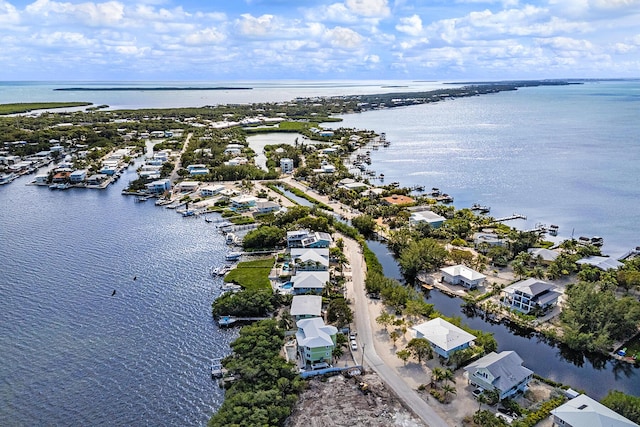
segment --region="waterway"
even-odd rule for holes
[[[237,329],[220,330],[211,317],[211,302],[219,295],[222,279],[209,277],[210,267],[224,263],[226,248],[223,235],[201,218],[183,218],[175,211],[154,206],[153,200],[135,204],[134,198],[121,195],[121,189],[137,175],[132,168],[115,184],[104,190],[74,189],[59,191],[25,184],[32,176],[26,176],[0,188],[0,258],[3,264],[0,279],[2,330],[0,337],[0,426],[58,425],[122,425],[149,426],[204,425],[224,399],[224,392],[210,379],[210,360],[229,354],[229,343],[236,337]]]
[[[436,290],[431,290],[426,296],[426,301],[434,305],[435,309],[448,317],[461,317],[463,322],[473,328],[492,333],[498,342],[498,351],[515,350],[523,360],[523,364],[537,374],[572,387],[577,390],[582,390],[595,399],[602,399],[611,389],[619,390],[632,395],[640,396],[640,369],[631,364],[603,357],[598,355],[586,356],[574,352],[550,342],[537,334],[511,328],[503,324],[498,324],[487,321],[478,315],[463,309],[461,299],[448,296]],[[397,262],[384,244],[376,241],[367,241],[369,248],[375,253],[382,265],[386,276],[394,278],[402,282],[401,274]]]

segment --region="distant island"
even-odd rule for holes
[[[100,87],[96,88],[88,87],[74,87],[70,88],[57,88],[53,91],[199,91],[222,90],[251,90],[251,87]]]
[[[16,103],[0,104],[0,115],[4,115],[26,113],[36,110],[47,109],[64,108],[88,106],[93,104],[90,102],[40,102],[36,103]]]

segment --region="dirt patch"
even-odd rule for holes
[[[389,391],[376,374],[372,373],[363,376],[358,379],[349,378],[339,375],[323,379],[317,378],[309,380],[309,386],[301,395],[292,414],[285,423],[285,427],[364,426],[378,427],[387,426],[416,427],[425,425],[400,403],[393,393]],[[360,381],[367,384],[367,391],[363,392],[359,385]]]

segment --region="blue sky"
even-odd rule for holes
[[[423,0],[346,0],[340,1],[290,0],[109,0],[105,1],[0,0],[0,80],[113,80],[244,81],[268,79],[401,79],[430,80],[640,77],[640,0]]]

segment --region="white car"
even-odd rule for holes
[[[351,332],[349,336],[349,338],[352,342],[353,341],[356,339],[356,334],[355,332]]]
[[[350,344],[353,351],[357,351],[357,344],[355,340],[351,340]]]

